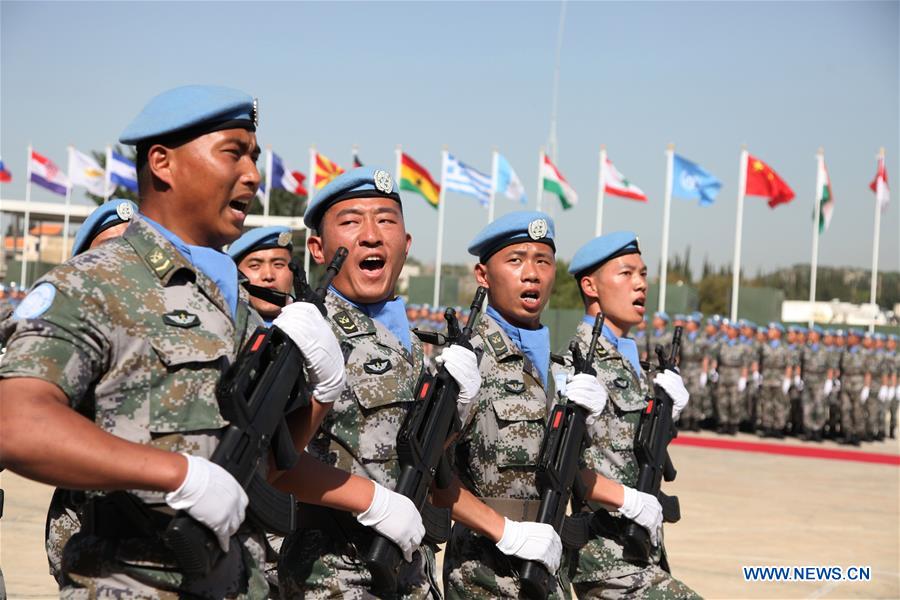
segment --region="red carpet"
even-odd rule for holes
[[[680,434],[672,443],[678,445],[712,448],[728,450],[774,454],[812,458],[853,461],[900,466],[900,456],[887,454],[845,450],[817,447],[726,439],[699,437]]]

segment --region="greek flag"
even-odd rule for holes
[[[485,208],[489,205],[492,183],[491,177],[469,166],[448,154],[444,172],[443,184],[446,190],[476,197]]]

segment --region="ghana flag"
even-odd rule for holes
[[[419,194],[425,198],[433,207],[437,207],[439,202],[440,187],[433,179],[426,169],[421,166],[407,154],[401,152],[401,158],[400,189],[411,191]]]

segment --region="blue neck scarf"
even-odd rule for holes
[[[534,330],[523,329],[515,326],[506,321],[492,306],[488,305],[486,311],[500,326],[507,335],[523,352],[537,369],[541,379],[542,384],[546,389],[550,358],[550,335],[549,330],[546,326],[542,326],[538,329]]]
[[[614,334],[604,322],[602,332],[604,337],[615,346],[620,355],[627,359],[629,363],[633,366],[635,373],[640,374],[642,370],[639,359],[639,355],[637,345],[634,339],[625,336],[619,337]],[[593,327],[595,320],[594,316],[585,315],[582,320]]]
[[[410,324],[407,316],[405,303],[401,297],[369,304],[359,304],[349,300],[331,285],[330,290],[338,296],[361,311],[370,318],[380,323],[390,331],[409,352],[412,348],[410,333]]]
[[[152,226],[172,244],[186,260],[208,277],[216,284],[224,297],[233,319],[236,317],[238,298],[238,280],[237,267],[233,260],[226,254],[213,248],[187,244],[172,232],[148,217],[142,215],[142,218]]]

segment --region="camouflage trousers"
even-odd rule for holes
[[[493,542],[457,523],[453,528],[444,561],[443,570],[444,591],[448,600],[465,599],[519,598],[520,594],[519,573],[520,560],[506,555],[499,551]],[[551,591],[549,598],[554,599],[569,598],[569,593],[563,593],[560,583],[557,579],[555,588]]]
[[[884,430],[885,426],[886,407],[886,403],[881,401],[878,397],[880,386],[873,386],[869,398],[865,404],[866,414],[866,433],[869,435],[875,435]]]
[[[890,402],[890,417],[889,428],[887,432],[890,435],[894,435],[897,427],[898,407],[900,407],[900,399],[896,398]]]
[[[180,598],[232,598],[262,600],[268,596],[268,587],[260,567],[265,559],[261,541],[250,535],[231,539],[231,552],[218,562],[212,572],[200,580],[189,580],[173,566],[171,554],[160,542],[146,538],[131,538],[117,539],[103,538],[81,531],[70,538],[63,551],[61,566],[64,582],[60,589],[60,598],[78,600],[98,598],[165,600],[176,600]]]
[[[699,599],[702,597],[657,565],[651,565],[643,570],[633,574],[607,579],[601,582],[589,582],[573,584],[576,597],[580,599],[593,599],[616,600],[639,598],[645,600]]]
[[[718,423],[721,425],[738,425],[742,417],[744,410],[744,397],[743,392],[739,392],[737,388],[737,382],[728,382],[720,381],[716,395],[716,405],[718,417]]]
[[[80,522],[76,512],[69,504],[68,499],[70,491],[56,488],[52,497],[45,524],[45,549],[47,554],[50,573],[60,587],[65,585],[62,567],[63,551],[70,538],[80,530]]]
[[[804,386],[802,401],[803,409],[803,423],[804,427],[808,432],[821,430],[824,426],[828,415],[828,408],[824,391],[824,387],[825,379],[809,377]]]
[[[871,401],[877,401],[877,398],[871,398],[865,403],[860,402],[860,393],[863,386],[862,382],[844,383],[841,392],[841,427],[845,437],[853,434],[859,436],[864,435],[865,431],[865,404]]]
[[[702,419],[704,415],[702,397],[704,390],[699,381],[700,373],[699,369],[683,369],[683,376],[686,387],[690,395],[689,401],[683,410],[680,416],[680,422],[693,421]]]
[[[786,425],[790,410],[790,399],[782,390],[782,385],[780,381],[778,382],[764,382],[760,390],[759,413],[759,426],[764,429],[783,430]]]
[[[424,545],[415,553],[411,563],[404,562],[400,569],[398,590],[396,595],[373,591],[374,582],[371,574],[360,557],[365,553],[374,536],[370,530],[359,526],[338,536],[320,529],[303,529],[283,539],[278,564],[278,585],[281,598],[347,599],[394,598],[412,599],[441,598],[435,574],[436,570],[434,548]]]

